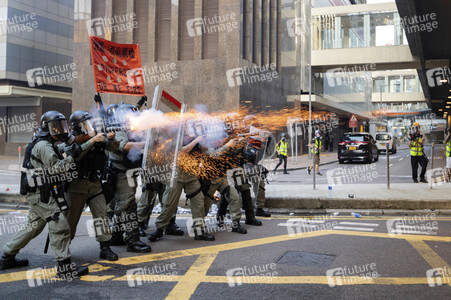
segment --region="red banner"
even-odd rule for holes
[[[90,36],[92,62],[94,74],[96,92],[103,93],[107,93],[124,94],[140,96],[145,95],[144,83],[139,48],[139,44],[120,44],[109,41],[96,36]]]

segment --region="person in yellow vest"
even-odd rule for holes
[[[277,155],[279,158],[279,163],[278,163],[273,171],[274,174],[276,172],[278,167],[282,164],[283,161],[284,165],[284,173],[282,174],[289,174],[287,171],[287,154],[288,146],[285,133],[282,133],[281,135],[281,139],[276,145],[276,149]]]
[[[423,148],[424,140],[424,136],[420,132],[420,124],[416,121],[412,126],[412,131],[409,137],[409,145],[411,158],[412,176],[414,183],[418,183],[418,165],[422,167],[420,175],[420,182],[427,183],[425,176],[426,171],[428,162],[427,159],[424,155]]]
[[[445,146],[446,164],[446,180],[447,182],[451,182],[451,127],[448,128],[448,133],[446,137],[444,142]]]
[[[323,145],[322,146],[321,131],[316,129],[315,136],[313,139],[310,143],[311,152],[315,155],[315,167],[317,174],[317,175],[322,176],[322,175],[319,170],[320,158],[320,153],[322,149]],[[312,170],[314,166],[313,167],[313,163],[311,166],[307,168],[308,173],[310,176]]]

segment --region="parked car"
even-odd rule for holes
[[[349,133],[344,133],[338,145],[338,155],[339,163],[342,164],[346,161],[360,161],[368,163],[379,160],[379,154],[376,142],[373,137],[368,133],[354,132],[347,132]]]
[[[376,133],[375,140],[376,138],[376,144],[379,152],[386,151],[386,144],[389,143],[389,149],[390,153],[395,154],[397,151],[397,139],[395,135],[391,133],[383,132],[379,132],[381,133]]]

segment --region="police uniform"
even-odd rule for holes
[[[179,200],[183,190],[186,194],[186,197],[189,198],[191,211],[193,220],[193,226],[195,234],[196,234],[195,239],[204,240],[214,240],[215,237],[205,234],[205,215],[204,198],[201,190],[201,186],[197,176],[187,171],[181,170],[178,165],[176,171],[177,177],[174,181],[173,187],[170,187],[170,178],[168,178],[163,182],[166,186],[166,189],[163,195],[162,210],[156,221],[157,231],[150,235],[149,240],[154,241],[162,236],[162,232],[170,223],[172,216],[176,212]],[[185,137],[182,145],[185,146],[192,142],[193,138]],[[197,144],[191,153],[199,151]],[[188,153],[180,152],[179,156],[182,155],[191,155]]]
[[[93,218],[92,228],[96,236],[96,240],[100,243],[101,251],[100,257],[110,260],[118,260],[117,255],[113,253],[109,247],[111,238],[112,237],[107,215],[107,205],[100,181],[103,175],[106,161],[105,148],[109,151],[116,151],[119,145],[115,139],[111,140],[107,139],[105,144],[101,143],[95,143],[94,145],[89,141],[84,144],[88,145],[86,149],[75,159],[77,174],[79,176],[70,183],[65,195],[70,207],[68,218],[69,225],[71,229],[71,240],[75,237],[77,226],[84,208],[85,204],[88,204]]]
[[[50,245],[55,254],[55,261],[63,261],[71,257],[69,248],[70,242],[70,228],[65,216],[61,211],[54,198],[51,196],[47,199],[42,199],[40,193],[40,188],[34,193],[28,193],[26,197],[30,206],[28,214],[28,221],[3,248],[4,254],[15,255],[23,248],[34,238],[40,234],[48,223]],[[73,157],[62,158],[57,152],[52,144],[49,140],[43,140],[36,143],[32,150],[32,156],[31,163],[35,168],[39,168],[55,170],[69,170],[71,165],[74,161]]]
[[[118,150],[109,154],[109,161],[111,166],[117,175],[116,193],[113,200],[114,201],[115,225],[120,226],[123,230],[125,234],[125,241],[129,248],[137,244],[141,247],[148,247],[148,250],[143,252],[149,252],[150,248],[140,241],[139,234],[137,212],[137,205],[135,196],[136,192],[136,180],[134,184],[130,184],[127,175],[127,168],[124,164],[128,153],[124,153],[124,148],[127,143],[130,142],[126,132],[122,131],[118,131],[116,134],[116,139],[119,143]]]

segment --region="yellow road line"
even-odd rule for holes
[[[451,242],[451,237],[443,236],[416,235],[402,234],[393,234],[373,232],[364,232],[354,231],[352,232],[344,230],[326,230],[322,232],[327,232],[327,234],[345,235],[360,236],[370,237],[385,238],[412,240],[420,241],[424,240],[428,241]]]
[[[419,253],[432,268],[440,268],[449,267],[447,263],[434,251],[423,241],[421,240],[416,240],[406,239]]]
[[[429,283],[427,277],[380,277],[356,279],[355,277],[348,279],[346,277],[338,276],[276,276],[272,277],[258,276],[230,276],[203,276],[201,282],[204,283],[229,283],[233,282],[237,285],[246,284],[320,284],[324,285],[329,284],[332,279],[336,283],[340,282],[340,285],[366,285],[370,284],[377,285],[424,285]],[[113,279],[113,281],[126,281],[133,277],[136,280],[141,280],[144,282],[175,282],[181,280],[182,276],[169,277],[165,279],[158,280],[157,275],[135,275],[131,277],[124,276]]]
[[[190,298],[197,288],[199,284],[203,281],[208,270],[211,266],[215,259],[218,254],[218,252],[214,253],[210,253],[201,255],[199,257],[185,274],[169,294],[166,299],[190,299]]]
[[[207,253],[214,253],[224,251],[263,245],[273,243],[304,238],[320,236],[330,234],[330,231],[317,231],[315,232],[310,232],[295,236],[285,235],[275,236],[229,243],[182,250],[173,251],[169,252],[152,254],[123,258],[116,261],[102,261],[102,263],[128,265],[168,259],[175,258],[206,254]]]

